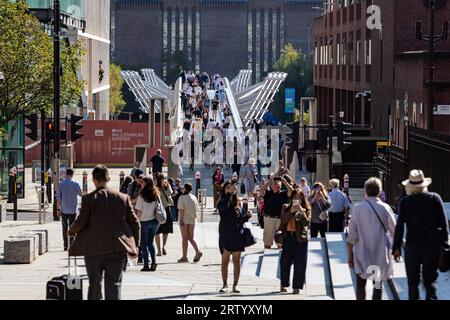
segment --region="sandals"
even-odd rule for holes
[[[167,255],[167,253],[165,249],[162,250],[162,255],[165,256]]]
[[[222,293],[228,293],[229,291],[229,287],[225,285],[225,286],[222,287],[219,292]]]
[[[188,263],[189,262],[188,258],[182,258],[178,260],[178,263]]]
[[[202,251],[201,253],[200,251],[197,255],[196,253],[196,256],[195,256],[193,261],[196,263],[199,262],[203,255]]]
[[[234,286],[232,292],[233,293],[239,294],[242,292],[236,287],[238,286]]]

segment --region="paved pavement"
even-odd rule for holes
[[[124,275],[123,286],[123,298],[132,300],[139,299],[187,299],[191,300],[228,299],[234,300],[239,299],[249,300],[268,299],[274,300],[317,299],[329,299],[320,286],[311,284],[300,296],[278,294],[279,281],[275,275],[271,277],[262,276],[252,273],[251,267],[243,265],[242,275],[240,283],[242,294],[236,295],[221,295],[217,293],[221,286],[220,263],[220,254],[218,248],[218,222],[206,222],[197,224],[195,237],[204,255],[200,263],[179,264],[175,262],[181,257],[181,238],[179,229],[175,226],[175,233],[170,236],[167,248],[168,256],[158,257],[158,270],[154,273],[140,273],[140,265],[130,267]],[[20,299],[31,300],[45,299],[45,284],[52,277],[66,274],[67,262],[66,253],[62,251],[61,234],[61,225],[55,221],[44,225],[26,221],[14,222],[10,221],[0,225],[0,300]],[[3,265],[3,240],[9,236],[28,230],[44,230],[49,230],[49,252],[41,256],[30,265]],[[263,245],[260,240],[257,245],[249,249],[244,256],[264,252]],[[80,272],[85,275],[84,261],[80,260]],[[87,296],[87,281],[84,281],[84,295]],[[193,258],[194,252],[190,248],[189,259]],[[255,232],[261,236],[261,232],[256,227]],[[230,263],[230,279],[232,279],[232,268]],[[278,250],[273,250],[273,254],[278,254]]]

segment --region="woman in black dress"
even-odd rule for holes
[[[155,176],[156,187],[159,192],[161,202],[166,212],[167,218],[166,223],[159,226],[155,239],[157,247],[157,256],[167,255],[166,249],[166,245],[168,240],[168,235],[173,233],[173,228],[172,207],[174,206],[174,202],[172,198],[172,189],[169,183],[165,179],[163,173],[156,173]],[[160,234],[163,234],[162,249],[161,251],[161,243]]]
[[[241,214],[241,204],[237,195],[237,183],[232,183],[227,181],[223,186],[221,199],[218,204],[218,208],[220,216],[219,231],[219,245],[222,256],[222,267],[221,267],[223,283],[223,288],[219,291],[226,294],[229,290],[228,285],[228,267],[231,255],[232,256],[234,268],[234,274],[233,293],[240,293],[237,287],[240,275],[240,266],[241,254],[245,249],[243,236],[241,232],[243,224],[248,221],[251,216],[248,212]]]

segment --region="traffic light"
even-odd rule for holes
[[[287,146],[295,151],[299,151],[299,140],[300,128],[300,124],[299,122],[296,122],[292,123],[287,123],[286,126],[290,129],[290,133],[287,134],[286,144]]]
[[[341,152],[345,151],[352,143],[345,140],[352,135],[351,133],[344,131],[352,124],[343,122],[339,122],[337,123],[338,143],[338,151]]]
[[[46,135],[47,139],[47,143],[49,143],[55,140],[55,125],[53,121],[54,120],[48,120],[45,125]]]
[[[83,117],[81,116],[77,116],[72,114],[70,121],[71,125],[71,141],[73,142],[83,137],[84,134],[77,132],[83,128],[83,124],[82,123]]]
[[[33,141],[37,141],[38,139],[38,116],[37,114],[33,114],[26,117],[24,118],[29,122],[24,126],[30,131],[26,132],[26,136],[30,138]]]

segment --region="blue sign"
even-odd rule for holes
[[[286,88],[285,91],[285,113],[290,114],[294,114],[295,112],[295,102],[296,92],[295,88]]]

